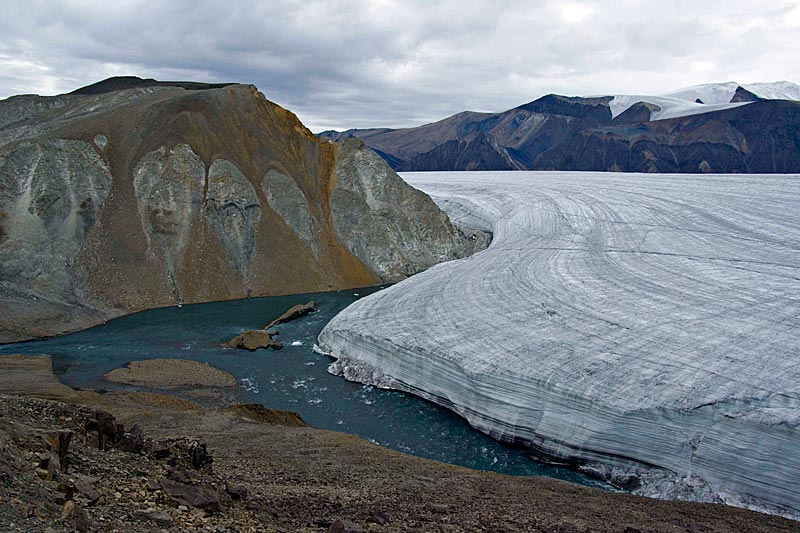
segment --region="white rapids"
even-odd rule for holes
[[[430,194],[457,224],[493,231],[490,248],[471,257],[441,264],[354,303],[331,321],[319,336],[320,349],[338,359],[331,369],[351,379],[410,391],[455,410],[477,428],[499,439],[526,444],[542,456],[575,462],[587,470],[648,496],[722,502],[795,517],[800,516],[800,176],[681,175],[545,172],[443,172],[403,174],[406,181]]]

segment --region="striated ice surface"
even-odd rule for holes
[[[439,265],[355,303],[333,319],[319,336],[319,348],[337,359],[331,370],[354,380],[407,390],[453,409],[479,429],[499,439],[527,444],[534,453],[583,465],[584,469],[649,496],[723,502],[798,517],[800,508],[800,176],[645,175],[605,173],[443,172],[403,174],[406,181],[430,194],[456,223],[494,232],[490,248],[468,258]]]

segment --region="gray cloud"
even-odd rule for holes
[[[0,0],[3,15],[0,19],[0,98],[21,93],[57,94],[115,75],[254,83],[272,100],[296,112],[311,129],[413,125],[439,119],[462,110],[501,111],[551,92],[566,94],[660,93],[692,84],[734,80],[744,83],[785,79],[800,82],[800,0],[659,1],[655,0],[490,1],[470,3],[450,0],[439,2],[375,0],[305,1],[177,1],[61,2]]]

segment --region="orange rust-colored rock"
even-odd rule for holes
[[[338,290],[400,279],[439,261],[472,253],[486,243],[457,230],[429,198],[408,186],[362,143],[322,143],[289,111],[267,100],[253,85],[209,85],[124,78],[104,81],[72,94],[53,97],[22,96],[0,101],[0,319],[0,343],[45,336],[86,327],[123,314],[153,307],[258,296]],[[409,224],[405,212],[430,214],[422,223]],[[372,199],[383,190],[391,191],[391,198]],[[350,217],[351,212],[369,216]]]

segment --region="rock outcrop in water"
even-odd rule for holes
[[[283,345],[281,342],[273,340],[278,333],[274,331],[256,330],[248,330],[238,335],[224,345],[230,348],[243,349],[251,351],[263,348],[263,349],[272,348],[276,350],[282,349]]]
[[[442,261],[471,253],[487,243],[484,236],[462,234],[426,195],[409,187],[377,156],[360,142],[319,142],[292,113],[269,101],[251,85],[201,84],[114,77],[71,94],[52,97],[19,96],[0,101],[0,342],[45,336],[84,327],[124,313],[151,307],[253,296],[322,291],[395,281]]]
[[[277,318],[272,321],[263,327],[264,330],[268,330],[274,326],[301,318],[317,310],[317,305],[315,301],[310,301],[305,304],[299,304],[292,307]]]
[[[800,183],[795,176],[704,176],[542,173],[433,173],[407,176],[410,182],[431,194],[455,221],[495,232],[490,248],[471,257],[443,264],[352,304],[328,323],[318,339],[320,348],[338,359],[330,369],[353,380],[410,391],[456,411],[477,428],[501,440],[528,446],[533,453],[578,465],[599,476],[652,497],[721,502],[800,517],[800,300],[797,293],[800,268]]]

